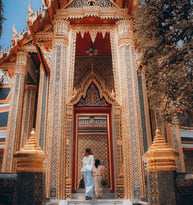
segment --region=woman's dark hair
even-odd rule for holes
[[[98,165],[100,165],[100,161],[101,160],[97,159],[95,161],[95,166],[97,169]]]
[[[85,152],[85,156],[86,154],[91,155],[92,153],[92,152],[90,148],[86,148]]]

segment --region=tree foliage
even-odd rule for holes
[[[192,27],[193,19],[193,2],[190,0],[177,0],[173,1],[169,0],[146,0],[137,7],[134,16],[134,38],[136,46],[141,54],[139,70],[145,69],[145,73],[147,82],[147,88],[151,106],[158,108],[161,112],[163,119],[171,122],[173,117],[177,114],[181,116],[180,118],[188,119],[189,123],[193,122],[193,61],[192,57],[193,39],[193,31]]]

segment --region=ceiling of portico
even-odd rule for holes
[[[89,33],[84,33],[84,35],[83,39],[80,33],[77,33],[76,46],[76,56],[92,56],[92,54],[93,53],[89,52],[89,48],[93,47],[96,51],[93,56],[111,56],[110,38],[110,34],[108,33],[107,32],[103,38],[102,33],[97,33],[94,43],[93,44]]]
[[[112,30],[115,24],[115,19],[101,19],[97,17],[85,17],[87,18],[79,19],[71,19],[70,22],[71,28],[76,31],[76,56],[93,56],[88,53],[88,49],[92,47],[93,49],[97,50],[97,54],[96,52],[94,56],[111,56],[110,35],[110,30]]]

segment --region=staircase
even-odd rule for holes
[[[46,203],[46,205],[148,205],[148,203],[147,202],[143,202],[139,200],[129,200],[113,199],[103,199],[99,200],[93,199],[91,201],[79,200],[75,199],[72,199],[68,200],[51,200],[51,201]]]
[[[115,199],[115,194],[110,192],[110,190],[109,189],[105,189],[103,192],[103,198],[98,200],[99,199],[96,199],[95,195],[93,195],[93,199],[91,200],[86,201],[85,198],[84,189],[80,189],[76,191],[78,192],[74,194],[72,194],[72,199],[64,200],[53,200],[53,199],[49,202],[46,203],[46,205],[148,205],[148,203],[147,202],[143,202],[139,200],[129,200],[119,199]]]
[[[83,189],[77,189],[77,193],[73,194],[72,195],[72,199],[83,200],[85,199],[85,190]],[[116,198],[114,193],[111,193],[110,189],[107,188],[103,190],[103,194],[102,198],[105,199],[114,199]],[[92,198],[95,199],[96,199],[96,197],[94,194]]]

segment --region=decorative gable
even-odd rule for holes
[[[115,8],[117,7],[114,3],[109,0],[74,0],[70,2],[66,8],[76,8],[91,7],[109,8]]]
[[[95,85],[96,84],[92,83],[91,84],[88,88],[86,93],[86,97],[85,98],[81,97],[80,101],[74,106],[76,107],[108,107],[110,106],[106,101],[104,97],[101,98],[100,95],[99,91]]]

